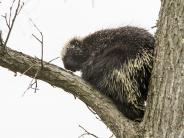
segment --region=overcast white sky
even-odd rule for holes
[[[63,45],[71,38],[75,36],[84,36],[100,29],[111,28],[128,25],[132,25],[145,28],[154,34],[154,30],[150,27],[155,26],[159,11],[160,5],[160,0],[94,0],[94,8],[92,5],[92,0],[24,0],[25,5],[18,18],[7,46],[33,56],[40,57],[40,44],[32,37],[32,33],[38,35],[38,33],[30,21],[31,18],[44,34],[44,59],[48,61],[59,56]],[[77,126],[80,125],[101,138],[107,138],[111,136],[111,133],[104,124],[95,117],[80,100],[76,99],[70,94],[63,92],[61,89],[55,88],[43,82],[39,81],[39,91],[35,94],[33,90],[28,90],[23,97],[22,95],[27,88],[31,80],[32,79],[18,74],[16,78],[13,73],[4,68],[0,67],[0,80],[1,84],[0,95],[0,138],[76,138],[85,132]],[[4,15],[8,10],[13,0],[0,0],[0,15]],[[4,36],[6,36],[7,30],[3,18],[0,18],[0,29],[3,29]],[[59,58],[58,60],[53,62],[59,66],[63,66]],[[89,136],[84,137],[89,138]]]

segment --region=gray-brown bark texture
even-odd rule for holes
[[[147,109],[144,122],[145,126],[144,127],[146,132],[145,135],[147,137],[162,138],[184,138],[184,0],[162,0],[161,7],[158,24],[157,25],[158,29],[156,35],[155,63],[154,65],[151,83],[150,86],[150,91]]]
[[[158,24],[157,23],[158,30],[156,34],[156,39],[155,60],[152,77],[150,84],[150,90],[146,109],[146,113],[143,122],[139,124],[128,120],[120,113],[108,98],[101,94],[77,76],[58,67],[49,63],[44,62],[42,70],[40,60],[16,51],[7,48],[7,53],[3,51],[3,47],[0,45],[0,66],[10,69],[11,71],[23,73],[28,76],[34,78],[36,73],[37,74],[36,78],[44,81],[54,86],[59,87],[71,93],[80,99],[93,109],[99,115],[102,120],[111,130],[117,138],[166,138],[184,138],[184,0],[162,0],[160,14]]]

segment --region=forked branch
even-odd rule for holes
[[[16,7],[14,15],[12,12],[13,12],[14,5],[16,0],[13,0],[11,7],[10,6],[9,17],[7,13],[4,13],[6,14],[2,16],[5,20],[7,26],[9,30],[8,31],[7,35],[3,44],[4,49],[5,47],[6,46],[8,41],[14,25],[15,23],[15,19],[16,21],[17,16],[20,12],[22,9],[24,5],[23,1],[21,4],[21,0],[18,0],[17,6]]]

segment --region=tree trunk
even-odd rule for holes
[[[165,138],[184,138],[184,0],[163,0],[162,1],[158,24],[157,25],[158,29],[156,35],[155,63],[154,65],[150,87],[150,91],[149,96],[147,110],[145,115],[144,126],[146,132],[144,137]]]

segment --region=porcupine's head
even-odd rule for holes
[[[84,47],[83,44],[82,40],[77,38],[74,38],[70,40],[64,47],[61,53],[62,58],[63,62],[65,68],[72,71],[77,71],[81,70],[82,65],[87,59],[87,52]]]

